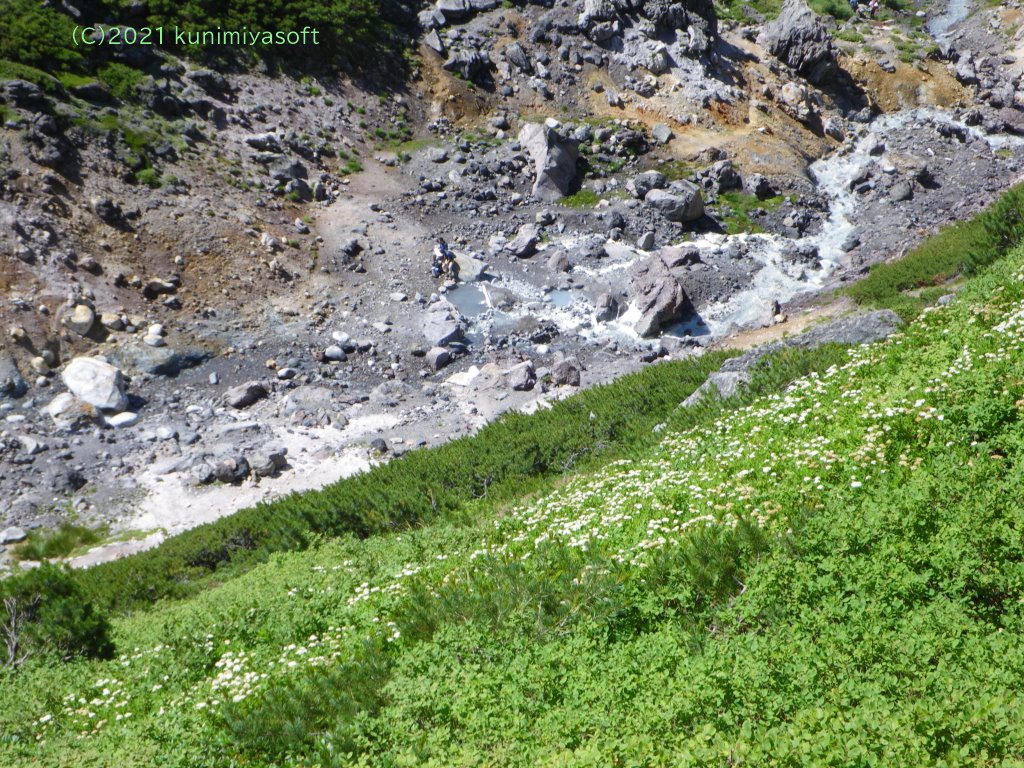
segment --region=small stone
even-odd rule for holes
[[[268,395],[266,388],[261,384],[257,382],[249,382],[235,386],[226,392],[224,397],[226,404],[235,409],[243,409],[250,406]]]
[[[114,428],[122,428],[132,426],[138,423],[140,417],[138,413],[126,411],[109,417],[106,420],[107,425]]]
[[[86,305],[78,304],[67,318],[67,325],[74,331],[82,336],[87,335],[91,329],[95,321],[95,314],[93,310]]]
[[[324,358],[329,361],[334,362],[342,362],[347,360],[347,354],[341,346],[337,345],[330,345],[324,351]]]

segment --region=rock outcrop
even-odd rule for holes
[[[659,255],[654,255],[634,268],[630,277],[629,292],[630,298],[641,314],[634,327],[639,336],[646,337],[655,336],[668,324],[682,318],[691,307],[687,296],[667,265]]]
[[[788,65],[813,84],[822,84],[836,75],[839,70],[832,38],[821,19],[811,10],[803,0],[786,0],[778,17],[764,27],[758,38],[758,43],[774,56]]]
[[[536,198],[547,201],[555,201],[566,195],[577,173],[578,143],[564,137],[547,125],[530,123],[523,126],[519,134],[518,141],[529,154],[535,168],[535,180],[531,194]]]

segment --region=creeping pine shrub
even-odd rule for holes
[[[15,668],[32,658],[47,657],[67,661],[77,657],[109,659],[113,656],[114,647],[109,636],[109,625],[106,617],[95,610],[67,569],[46,564],[36,569],[28,571],[0,582],[0,638],[3,642],[0,667]]]
[[[34,0],[6,0],[0,8],[0,59],[32,67],[65,69],[77,67],[81,62],[81,56],[71,43],[73,24],[70,17]]]
[[[857,303],[894,310],[907,320],[916,316],[925,305],[925,300],[903,293],[909,290],[936,285],[962,274],[972,274],[1006,255],[1024,236],[1024,185],[1019,185],[1009,190],[984,211],[969,220],[951,225],[920,244],[899,261],[872,266],[868,276],[845,290]]]

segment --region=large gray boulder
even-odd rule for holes
[[[628,191],[636,197],[642,200],[651,190],[664,188],[667,183],[666,177],[660,172],[651,170],[640,173],[632,179],[627,182],[626,186]]]
[[[473,14],[474,10],[468,0],[438,0],[436,7],[439,12],[443,15],[446,23],[462,21],[468,18]]]
[[[576,167],[578,156],[578,144],[573,140],[567,139],[545,124],[528,123],[521,128],[518,139],[523,148],[529,153],[535,169],[535,182],[532,189],[533,197],[547,201],[555,201],[566,195],[576,175]]]
[[[528,258],[536,253],[538,243],[540,242],[540,230],[537,224],[533,223],[527,223],[520,227],[515,237],[505,245],[506,250],[518,258]]]
[[[697,220],[704,215],[704,207],[702,194],[700,188],[689,182],[676,182],[673,186],[671,191],[656,189],[649,191],[645,198],[645,203],[655,209],[669,221],[680,222],[688,222]]]
[[[736,372],[718,371],[710,374],[703,384],[681,403],[682,407],[692,407],[709,396],[727,399],[735,394],[751,381],[751,374],[747,372]]]
[[[785,63],[814,84],[823,84],[839,72],[832,38],[821,19],[801,0],[785,0],[782,11],[776,19],[764,26],[757,42],[774,56]]]
[[[119,369],[105,361],[91,357],[76,357],[66,367],[62,374],[63,380],[69,391],[78,399],[98,409],[112,411],[123,411],[127,405],[127,398],[124,391],[124,382],[122,373]]]
[[[464,332],[459,312],[455,306],[446,301],[440,301],[430,305],[423,319],[423,334],[432,347],[443,347],[454,341],[462,340]]]
[[[633,267],[630,277],[629,288],[630,299],[638,308],[641,314],[634,327],[639,336],[646,337],[655,336],[667,325],[684,317],[690,309],[690,301],[664,261],[657,255],[653,255],[645,261]]]

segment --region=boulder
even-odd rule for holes
[[[4,354],[0,356],[0,398],[8,397],[13,398],[18,398],[24,395],[27,391],[28,387],[27,383],[21,375],[19,370],[13,358],[8,355]]]
[[[555,385],[566,385],[576,387],[580,386],[581,376],[581,366],[578,360],[574,357],[568,357],[555,364],[552,370],[552,380]]]
[[[637,175],[627,183],[627,190],[636,197],[643,200],[649,192],[655,189],[661,189],[665,187],[667,183],[667,179],[662,173],[655,171],[647,171]]]
[[[423,334],[432,347],[443,347],[454,341],[461,340],[464,333],[458,311],[453,305],[445,301],[439,301],[430,306],[423,319]]]
[[[699,188],[690,182],[676,182],[673,186],[673,192],[655,189],[649,192],[645,198],[646,204],[654,208],[663,216],[670,221],[679,222],[688,222],[697,220],[704,215],[703,197]]]
[[[424,44],[439,54],[444,54],[446,49],[436,29],[432,29],[424,36],[423,40]]]
[[[736,170],[731,160],[726,159],[715,162],[710,166],[706,172],[707,185],[712,189],[718,193],[742,188],[742,180],[739,174]]]
[[[331,362],[343,362],[347,360],[347,354],[341,345],[329,345],[324,351],[323,358]]]
[[[660,256],[655,255],[634,266],[630,274],[629,293],[632,301],[640,312],[640,316],[633,327],[641,337],[656,336],[664,326],[682,318],[689,309],[690,303],[682,288]]]
[[[649,42],[641,57],[641,65],[650,72],[655,75],[660,75],[669,71],[672,66],[672,61],[670,56],[668,47],[663,43],[659,41]],[[666,143],[662,141],[658,143]]]
[[[602,293],[597,299],[595,303],[595,319],[599,322],[607,322],[615,319],[618,315],[618,302],[616,298],[608,293]]]
[[[14,78],[0,84],[0,93],[6,102],[22,108],[33,110],[45,107],[47,103],[45,94],[41,87],[31,82]]]
[[[133,426],[138,423],[140,417],[138,413],[127,411],[123,411],[106,419],[107,425],[113,428],[123,428]]]
[[[268,395],[266,388],[258,382],[252,381],[235,386],[225,393],[224,398],[225,403],[231,407],[237,409],[242,409],[247,408]]]
[[[659,144],[666,144],[672,139],[674,135],[671,129],[667,124],[661,123],[657,123],[652,127],[651,132],[652,138]]]
[[[68,392],[59,394],[50,401],[42,410],[53,419],[58,427],[69,427],[80,419],[92,415],[92,409],[76,399],[74,395]]]
[[[578,157],[578,142],[563,137],[556,131],[545,124],[527,123],[521,128],[518,139],[521,145],[529,154],[534,166],[535,180],[532,190],[533,197],[547,201],[555,201],[566,195],[576,175],[576,165]]]
[[[519,42],[514,42],[505,48],[505,55],[508,62],[524,73],[533,73],[533,64],[530,58]]]
[[[551,272],[557,273],[570,271],[571,267],[571,263],[568,255],[565,251],[557,250],[548,258],[547,267]]]
[[[245,456],[253,474],[257,477],[266,477],[275,475],[287,466],[287,448],[283,446],[267,446]]]
[[[100,359],[91,357],[76,357],[67,366],[61,376],[69,391],[78,399],[96,408],[115,412],[124,410],[127,404],[122,373],[118,368]]]
[[[832,38],[820,17],[811,10],[803,0],[785,0],[782,10],[777,18],[764,26],[757,40],[762,47],[814,84],[824,84],[836,75],[839,70]]]
[[[276,134],[272,133],[265,133],[249,136],[245,138],[246,143],[250,146],[261,151],[278,152],[282,151],[280,140]]]
[[[162,343],[163,338],[147,332],[143,342],[134,341],[121,345],[110,352],[109,357],[111,361],[129,374],[140,373],[156,376],[174,377],[185,370],[194,368],[212,357],[209,351],[196,347],[187,347],[175,349],[165,346],[158,347],[152,346],[152,341],[159,338]]]
[[[432,347],[426,354],[425,359],[429,367],[435,372],[445,367],[451,362],[452,358],[451,353],[443,347]]]
[[[240,482],[248,476],[250,471],[250,466],[247,459],[241,455],[231,455],[222,457],[215,461],[212,467],[213,476],[215,479],[225,483],[233,483]]]
[[[808,122],[814,114],[813,108],[806,87],[796,82],[786,82],[780,91],[780,100],[786,112],[801,122]]]
[[[515,237],[505,245],[505,249],[518,258],[527,258],[535,253],[537,249],[536,247],[540,240],[540,233],[538,225],[534,223],[529,223],[521,226]]]
[[[484,261],[467,253],[455,253],[456,272],[458,279],[464,282],[473,282],[483,278],[486,270],[486,265]]]
[[[726,399],[736,394],[741,387],[749,383],[752,376],[746,372],[733,372],[719,371],[711,373],[702,385],[683,401],[682,407],[690,407],[710,396],[716,396],[722,399]]]
[[[534,387],[536,380],[536,374],[532,362],[526,361],[509,369],[506,374],[508,384],[514,391],[529,391]]]
[[[469,0],[438,0],[436,7],[444,18],[446,23],[456,22],[466,20],[473,14],[474,10]]]

